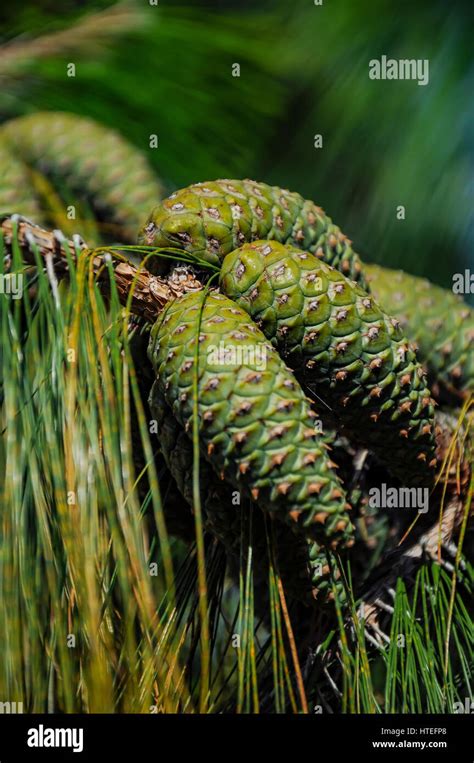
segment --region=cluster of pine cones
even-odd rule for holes
[[[350,242],[319,206],[287,190],[248,180],[221,180],[197,183],[160,201],[161,187],[141,154],[112,132],[76,116],[48,113],[19,118],[0,129],[0,163],[8,168],[0,190],[0,212],[17,212],[42,223],[41,201],[30,192],[32,172],[83,196],[99,218],[120,227],[122,243],[138,239],[139,244],[169,251],[165,259],[157,252],[146,258],[147,269],[166,276],[180,263],[180,250],[202,286],[168,303],[153,326],[135,330],[135,360],[145,388],[153,376],[149,400],[151,415],[158,423],[158,444],[171,478],[191,509],[177,523],[181,536],[193,536],[193,435],[198,435],[200,456],[199,471],[205,529],[223,543],[230,557],[239,558],[244,503],[252,508],[255,569],[266,576],[266,538],[269,525],[275,541],[276,561],[287,595],[295,600],[319,604],[345,591],[337,572],[339,555],[349,553],[356,536],[357,501],[354,497],[353,466],[345,470],[346,454],[364,453],[398,485],[433,488],[446,451],[439,435],[457,423],[440,423],[438,406],[460,407],[474,390],[474,311],[455,295],[419,278],[363,263]],[[172,501],[167,503],[170,528],[174,522]]]

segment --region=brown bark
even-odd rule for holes
[[[48,231],[24,218],[19,217],[16,225],[12,217],[8,216],[1,220],[0,226],[7,257],[7,267],[16,241],[24,261],[29,264],[36,264],[33,249],[35,243],[46,266],[51,264],[57,279],[67,277],[68,269],[67,252],[75,262],[80,257],[91,257],[99,286],[105,295],[110,292],[110,277],[106,258],[112,259],[115,283],[121,304],[126,305],[132,289],[131,312],[152,323],[167,302],[187,292],[200,290],[202,286],[201,282],[183,268],[167,277],[153,276],[147,269],[139,269],[110,250],[103,247],[99,250],[90,250],[79,237],[74,241],[66,239],[58,232]],[[17,229],[15,237],[15,224]]]

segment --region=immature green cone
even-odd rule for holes
[[[194,521],[188,506],[177,486],[175,481],[161,456],[157,453],[158,445],[156,435],[150,434],[150,440],[154,455],[154,465],[157,472],[164,516],[168,533],[190,543],[195,537]],[[154,381],[153,369],[147,357],[147,349],[151,325],[132,315],[129,322],[128,345],[131,355],[140,395],[145,411],[145,415],[149,421],[151,416],[148,404],[148,397]],[[138,495],[141,502],[145,501],[151,488],[147,468],[147,461],[142,441],[137,411],[132,395],[131,436],[133,458],[136,476],[139,480],[137,486]]]
[[[31,188],[31,179],[27,168],[20,159],[13,155],[7,143],[0,136],[0,215],[17,213],[26,217],[39,224],[43,222],[39,204]]]
[[[336,270],[318,260],[314,255],[274,242],[262,241],[245,245],[226,257],[222,266],[220,281],[222,291],[246,310],[277,348],[281,356],[295,372],[300,381],[313,389],[316,396],[328,404],[350,435],[376,453],[391,471],[406,484],[430,484],[436,467],[432,400],[414,350],[401,330],[398,321],[384,314],[371,296]]]
[[[258,239],[272,239],[313,252],[322,260],[329,263],[354,280],[366,285],[359,257],[351,248],[351,242],[321,209],[311,201],[303,199],[300,195],[281,188],[249,180],[217,180],[195,184],[174,193],[154,208],[139,236],[139,242],[146,245],[179,247],[212,263],[219,264],[225,255],[246,242]]]
[[[326,551],[316,543],[294,534],[284,523],[275,522],[268,529],[268,533],[274,532],[276,561],[285,592],[290,598],[307,604],[317,599],[319,603],[333,598],[331,575],[327,557],[332,552]],[[233,490],[227,482],[220,481],[206,461],[201,457],[199,468],[200,491],[205,529],[213,534],[224,546],[228,554],[236,561],[240,559],[242,545],[248,528],[243,526],[241,506],[235,505]],[[155,382],[150,397],[152,414],[157,422],[161,451],[166,463],[182,494],[192,508],[193,504],[193,447],[190,439],[173,415],[159,389],[159,385]],[[253,564],[255,583],[265,588],[268,584],[269,565],[265,519],[258,505],[252,503],[252,530]],[[335,560],[331,559],[336,590],[340,602],[344,599],[345,592]]]
[[[427,368],[431,382],[437,382],[448,391],[463,395],[474,393],[474,310],[465,303],[462,298],[421,278],[409,275],[401,271],[395,271],[375,265],[363,266],[370,281],[374,296],[385,309],[399,319],[408,336],[418,345],[420,358]]]
[[[292,373],[285,366],[276,352],[242,309],[220,294],[188,293],[168,304],[153,328],[148,352],[155,370],[158,388],[164,395],[178,421],[190,433],[193,422],[193,379],[197,375],[198,428],[201,450],[219,476],[226,479],[246,496],[257,500],[263,509],[307,536],[335,547],[348,541],[352,530],[342,485],[335,473],[325,444],[317,431],[314,421],[317,417]],[[195,368],[196,343],[198,346],[198,368]]]
[[[9,146],[13,154],[30,166],[38,170],[58,184],[58,191],[63,184],[69,192],[75,193],[81,198],[85,196],[95,212],[103,222],[106,232],[121,241],[135,242],[137,230],[146,218],[151,207],[162,194],[162,188],[143,154],[114,131],[91,120],[73,114],[58,112],[40,112],[6,122],[0,129],[0,139]]]

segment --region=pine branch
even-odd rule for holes
[[[75,260],[80,256],[91,256],[99,287],[106,296],[110,290],[110,278],[107,263],[112,262],[116,287],[121,304],[127,305],[130,293],[133,294],[130,307],[132,313],[150,322],[155,321],[159,313],[169,301],[189,291],[199,291],[203,284],[190,272],[183,268],[177,273],[173,272],[167,277],[154,276],[146,269],[136,267],[108,248],[90,249],[79,235],[68,240],[60,231],[49,231],[19,215],[3,217],[0,222],[0,229],[7,255],[6,260],[6,270],[8,271],[15,246],[19,248],[23,261],[31,265],[37,265],[34,253],[35,246],[45,263],[45,268],[52,268],[57,279],[67,277],[69,268],[68,256]]]
[[[431,497],[432,505],[431,515],[436,517],[436,521],[414,529],[413,533],[404,537],[400,543],[400,547],[388,554],[369,581],[361,601],[359,615],[365,619],[365,627],[373,630],[378,639],[381,620],[386,620],[386,613],[391,613],[390,599],[398,578],[403,578],[407,584],[415,578],[416,572],[424,560],[429,559],[438,563],[450,572],[454,570],[453,565],[442,555],[442,551],[452,556],[457,556],[458,548],[455,542],[463,522],[473,517],[473,507],[470,501],[470,494],[473,468],[472,459],[472,441],[469,436],[473,423],[473,411],[466,405],[466,415],[459,426],[454,416],[438,413],[436,421],[437,458],[439,464],[443,464],[436,487]]]

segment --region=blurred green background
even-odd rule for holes
[[[137,0],[124,3],[49,1],[8,5],[1,10],[0,121],[37,110],[65,110],[92,117],[117,129],[145,152],[170,191],[192,182],[220,177],[250,177],[291,188],[317,201],[351,239],[363,258],[422,274],[450,289],[453,275],[473,263],[472,170],[473,151],[472,98],[474,87],[471,34],[472,3],[437,0],[413,2],[381,0],[324,0],[320,7],[310,0],[211,3]],[[424,87],[413,81],[371,81],[368,75],[369,60],[382,57],[430,59],[430,83]],[[149,134],[158,134],[158,149],[149,148]],[[66,66],[72,62],[76,67],[76,78],[67,77]],[[406,207],[406,220],[397,220],[397,205]],[[322,134],[323,148],[314,148],[314,135]],[[231,76],[234,63],[240,64],[240,77]]]

